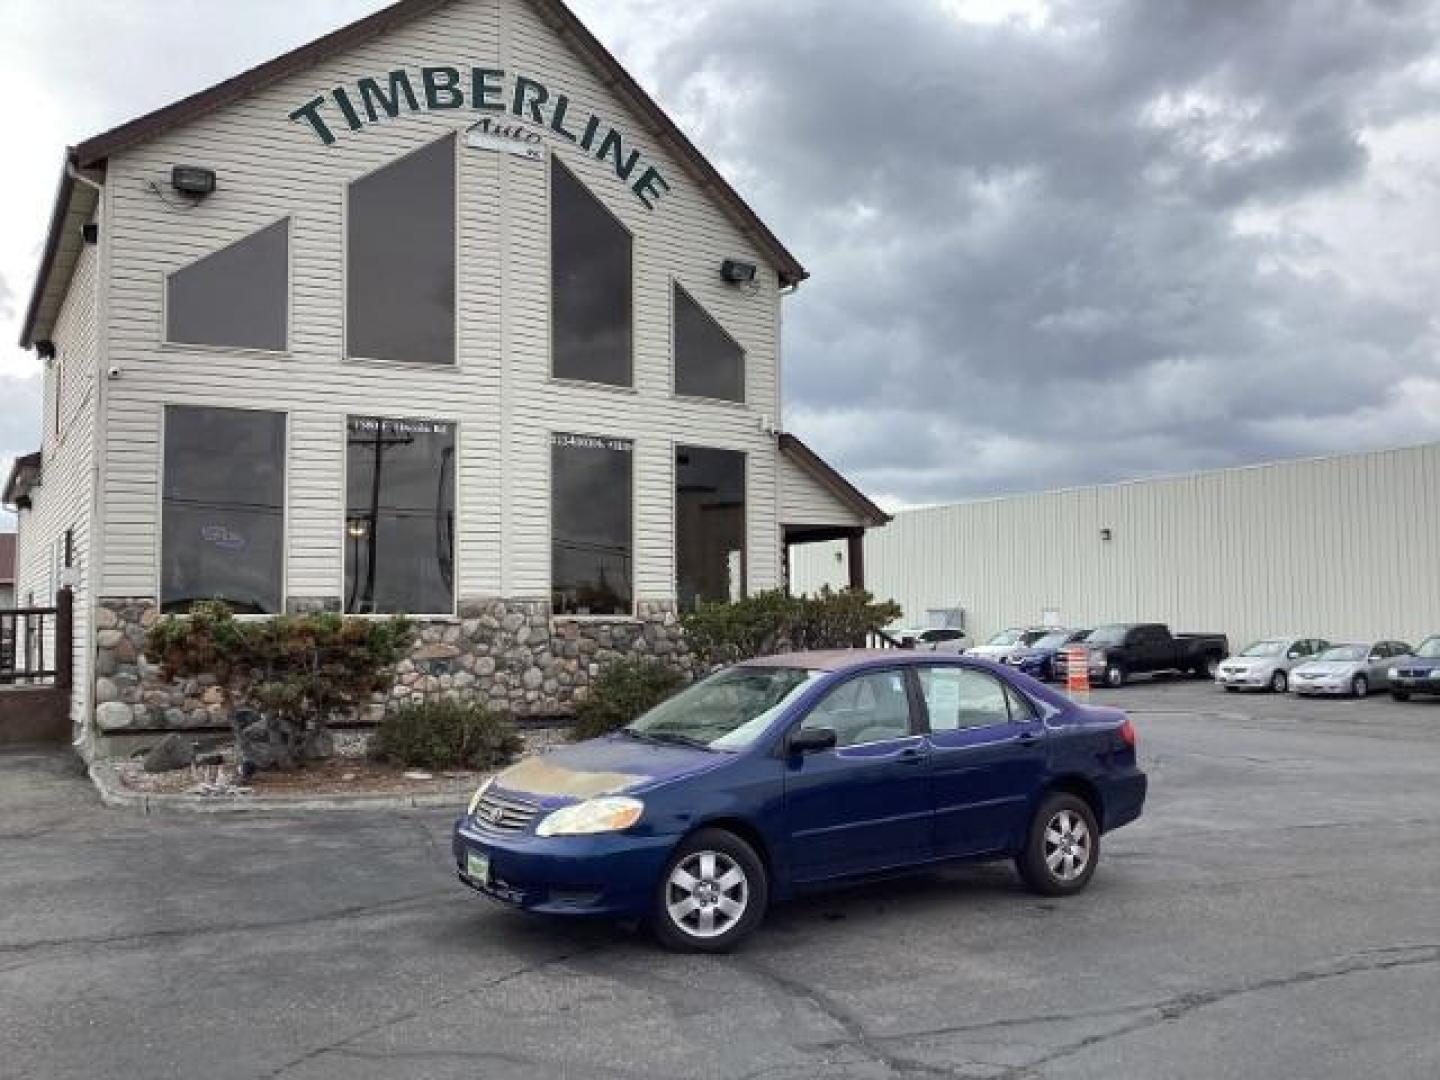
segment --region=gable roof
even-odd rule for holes
[[[0,533],[0,585],[13,585],[15,581],[16,548],[17,536],[12,532]]]
[[[779,437],[779,448],[783,454],[818,482],[841,502],[855,512],[867,528],[883,526],[892,521],[892,515],[888,514],[867,497],[839,472],[826,462],[797,437],[788,433],[782,433]]]
[[[362,42],[442,7],[453,0],[400,0],[391,6],[215,85],[89,139],[68,150],[50,230],[22,331],[21,346],[30,347],[53,272],[58,269],[66,287],[75,262],[61,258],[61,237],[67,217],[75,215],[69,203],[88,186],[74,182],[74,171],[101,169],[108,158],[171,129],[215,111],[291,75],[314,66]],[[529,0],[543,20],[603,76],[605,82],[650,125],[653,132],[669,147],[706,192],[712,195],[773,263],[783,286],[797,285],[809,276],[807,271],[691,141],[562,0]]]

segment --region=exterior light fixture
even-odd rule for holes
[[[48,363],[54,360],[57,355],[57,350],[54,342],[48,339],[35,341],[34,346],[38,357],[43,361]]]
[[[1113,539],[1113,531],[1109,528],[1103,528],[1100,532],[1100,537],[1102,542],[1110,543]]]
[[[208,196],[216,190],[217,178],[214,170],[199,166],[177,165],[172,168],[171,183],[173,188],[180,193],[198,199]]]
[[[99,237],[99,224],[95,222],[87,222],[82,227],[82,238],[84,243],[92,246],[98,243]]]
[[[722,264],[721,273],[722,278],[728,283],[738,285],[744,285],[753,283],[757,275],[757,268],[755,264],[727,258]]]
[[[351,519],[347,524],[347,533],[353,539],[360,540],[366,538],[369,532],[368,523],[363,519]]]

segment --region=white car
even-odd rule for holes
[[[1314,659],[1295,668],[1291,675],[1291,690],[1300,695],[1340,695],[1364,698],[1373,689],[1386,689],[1389,685],[1389,671],[1396,662],[1409,659],[1414,655],[1409,645],[1396,641],[1364,642],[1333,646]]]
[[[1330,642],[1317,638],[1277,637],[1256,641],[1238,654],[1228,657],[1220,663],[1215,676],[1216,683],[1230,693],[1250,689],[1284,693],[1290,688],[1290,673],[1297,666],[1311,659],[1330,648]]]
[[[1017,658],[1032,644],[1052,632],[1053,628],[1039,627],[1040,628],[1013,628],[999,632],[982,645],[965,650],[965,655],[1002,663],[1008,662],[1013,658]]]

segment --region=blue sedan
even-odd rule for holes
[[[1135,730],[1123,711],[1080,705],[1022,674],[990,662],[926,653],[839,651],[769,657],[728,668],[690,687],[615,734],[528,758],[481,786],[453,833],[453,852],[461,881],[492,899],[538,914],[642,918],[669,948],[717,953],[734,947],[758,926],[769,904],[807,890],[949,862],[1012,858],[1027,886],[1045,895],[1070,895],[1086,887],[1099,861],[1101,835],[1139,817],[1148,784],[1137,763]]]

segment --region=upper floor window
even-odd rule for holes
[[[290,219],[283,219],[171,274],[167,280],[166,339],[169,343],[284,352],[288,339],[289,245]]]
[[[354,181],[349,187],[347,221],[347,355],[354,358],[446,365],[455,364],[456,256],[456,184],[455,139],[451,134]]]
[[[633,311],[632,236],[612,213],[560,162],[552,158],[551,175],[552,318],[553,353],[552,374],[558,378],[628,387],[633,385],[632,355]]]
[[[165,413],[161,563],[161,599],[163,611],[184,613],[194,602],[220,599],[242,614],[278,614],[282,609],[286,419],[282,413],[220,408],[169,406]]]
[[[449,422],[353,417],[348,420],[345,609],[351,613],[451,614],[454,608],[455,461],[455,427]]]
[[[745,401],[745,355],[743,349],[689,293],[676,283],[674,287],[674,382],[676,394],[738,402]]]
[[[556,614],[606,616],[631,615],[633,607],[633,444],[626,440],[563,434],[552,437],[552,581],[553,609]]]

